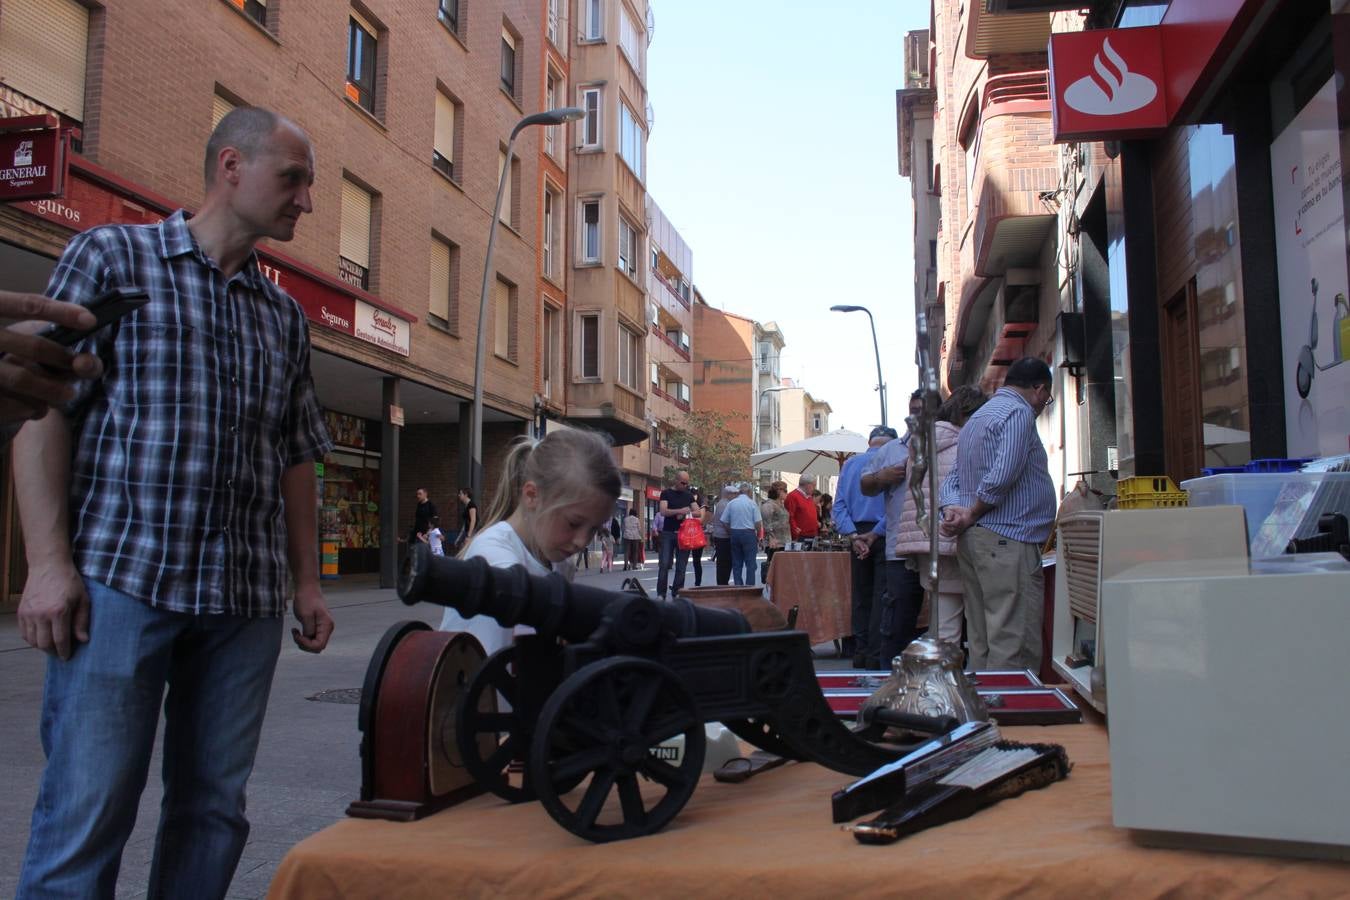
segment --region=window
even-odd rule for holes
[[[581,123],[582,139],[581,143],[583,148],[595,148],[600,146],[601,140],[601,124],[600,120],[601,106],[601,90],[597,87],[583,88],[581,92],[582,99],[581,106],[584,111],[584,117]]]
[[[621,49],[636,72],[641,75],[643,71],[643,57],[644,41],[643,34],[634,21],[628,9],[620,3],[620,34],[619,43]]]
[[[0,58],[3,62],[3,78],[5,85],[49,108],[78,122],[83,122],[86,73],[86,53],[89,40],[89,10],[74,0],[47,0],[43,3],[10,1],[3,3],[0,27]]]
[[[367,290],[369,286],[372,198],[370,193],[344,177],[342,182],[341,205],[339,277],[348,284]]]
[[[600,222],[600,203],[598,199],[581,201],[581,229],[580,244],[582,252],[582,261],[586,263],[596,263],[601,261]]]
[[[966,182],[966,198],[967,210],[971,211],[974,207],[977,182],[978,159],[980,139],[980,132],[978,111],[971,118],[962,136],[960,143],[964,151],[964,163]]]
[[[638,388],[638,373],[640,369],[642,354],[641,337],[620,324],[618,330],[619,334],[618,381],[623,385],[634,389]]]
[[[928,242],[929,246],[929,267],[935,269],[937,266],[937,240],[931,240]]]
[[[656,362],[650,362],[651,384],[654,386],[658,386],[660,382],[659,373],[659,368]]]
[[[622,216],[620,216],[618,230],[619,238],[618,267],[632,278],[636,279],[638,275],[638,266],[639,238],[637,229]]]
[[[226,115],[235,108],[235,104],[224,97],[217,93],[213,95],[212,102],[212,132],[224,117]]]
[[[821,431],[823,426],[821,414],[813,414],[812,421],[812,426],[814,431],[819,432]]]
[[[545,110],[551,110],[558,108],[560,77],[550,65],[547,72],[545,91]],[[556,160],[560,161],[559,151],[562,145],[561,134],[562,125],[552,125],[544,128],[544,146],[545,152]]]
[[[438,0],[438,8],[437,15],[439,20],[452,32],[456,34],[460,34],[460,5],[459,0]]]
[[[676,385],[676,389],[673,395],[679,400],[689,404],[691,397],[690,386],[680,381]]]
[[[926,170],[927,189],[931,192],[934,186],[933,147],[933,141],[930,139],[925,139],[925,158],[924,162]]]
[[[643,163],[644,132],[638,121],[626,103],[620,100],[619,104],[620,122],[620,155],[640,181],[644,178]]]
[[[457,180],[454,163],[456,156],[456,130],[461,118],[453,100],[438,90],[435,95],[435,114],[432,165],[449,179]]]
[[[542,377],[542,390],[544,398],[552,398],[558,381],[560,360],[559,355],[560,330],[559,326],[560,312],[551,306],[545,305],[543,318]]]
[[[679,286],[679,296],[684,302],[686,306],[690,304],[690,294],[691,288],[690,284],[687,280],[681,279]]]
[[[517,287],[498,277],[495,284],[493,317],[494,353],[498,356],[514,362],[516,358],[517,306]]]
[[[228,0],[233,5],[239,9],[247,16],[266,30],[267,26],[267,0]]]
[[[598,379],[600,375],[599,340],[599,324],[600,318],[598,313],[580,314],[579,340],[580,374],[582,379]]]
[[[602,0],[582,0],[585,8],[585,25],[583,36],[584,40],[599,40],[603,38],[603,13]]]
[[[457,334],[459,327],[459,246],[433,235],[431,243],[429,313],[432,321]]]
[[[519,230],[519,210],[515,199],[519,196],[520,180],[520,159],[513,154],[511,161],[511,168],[510,175],[506,178],[499,218],[501,222],[514,229]],[[499,152],[498,178],[501,178],[506,159],[505,150]]]
[[[349,36],[347,64],[346,94],[352,101],[373,114],[376,108],[376,62],[378,50],[377,29],[353,10],[349,19]]]
[[[559,278],[559,267],[558,263],[561,247],[560,236],[565,233],[560,221],[562,214],[562,198],[559,192],[546,185],[544,190],[543,201],[542,252],[543,274],[547,277],[554,279]]]
[[[500,76],[502,89],[509,95],[515,98],[517,81],[516,74],[517,58],[516,37],[503,27],[501,50],[501,71]]]
[[[563,31],[563,27],[560,9],[562,0],[548,0],[547,9],[547,39],[556,46],[561,46],[560,38]]]

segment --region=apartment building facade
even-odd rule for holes
[[[0,205],[0,284],[9,289],[39,290],[68,239],[79,231],[106,223],[145,224],[201,202],[203,149],[214,124],[233,106],[261,104],[293,119],[311,135],[317,160],[313,208],[290,243],[260,247],[262,272],[298,299],[311,323],[314,381],[339,448],[324,464],[322,537],[340,548],[342,572],[379,571],[392,583],[397,539],[411,520],[414,490],[425,486],[452,527],[455,489],[468,481],[468,427],[483,259],[506,140],[515,122],[543,104],[549,66],[565,77],[564,47],[546,53],[549,4],[522,0],[431,0],[414,8],[387,0],[323,3],[312,0],[206,0],[189,16],[164,16],[162,4],[144,0],[88,5],[72,0],[7,0],[0,8],[0,116],[54,114],[74,140],[65,190],[61,197]],[[539,213],[531,185],[565,189],[536,128],[517,141],[488,284],[484,435],[485,488],[492,491],[509,438],[526,431],[545,383],[540,362],[544,307],[560,310],[566,298],[543,271]],[[9,490],[3,505],[6,595],[19,591],[24,573]]]
[[[659,501],[659,488],[667,466],[677,466],[680,461],[680,451],[671,439],[671,433],[683,425],[692,403],[693,331],[693,272],[692,251],[650,195],[647,199],[647,218],[649,233],[648,301],[650,326],[646,340],[649,376],[648,414],[652,435],[632,451],[630,466],[647,477],[647,502],[651,505],[653,493]]]
[[[648,114],[646,55],[649,35],[647,3],[628,0],[577,0],[572,15],[572,43],[569,55],[570,97],[586,116],[574,126],[568,173],[568,209],[575,223],[571,230],[568,325],[570,344],[565,421],[607,432],[614,439],[616,460],[625,476],[624,499],[640,508],[651,489],[652,452],[637,447],[652,437],[653,421],[648,408],[649,260],[647,250],[646,146]]]

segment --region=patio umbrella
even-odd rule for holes
[[[779,447],[765,450],[752,454],[750,460],[752,467],[769,468],[784,472],[822,476],[838,475],[843,462],[851,456],[866,451],[869,440],[861,434],[843,429],[814,436]]]

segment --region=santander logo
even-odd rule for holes
[[[1125,61],[1112,47],[1109,39],[1104,39],[1100,53],[1093,56],[1094,75],[1088,75],[1070,84],[1063,92],[1063,103],[1081,113],[1098,116],[1119,115],[1141,109],[1151,103],[1158,94],[1158,85],[1146,76],[1130,71]]]

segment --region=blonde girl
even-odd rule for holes
[[[609,441],[597,433],[571,428],[549,432],[544,439],[517,438],[508,454],[500,484],[477,532],[461,554],[461,558],[481,557],[494,567],[524,566],[532,575],[545,575],[589,545],[597,529],[607,524],[621,490],[621,475],[613,460]],[[510,645],[513,632],[487,616],[462,617],[455,609],[446,608],[440,630],[466,631],[478,638],[489,655]],[[519,627],[516,633],[528,633],[531,629]]]

